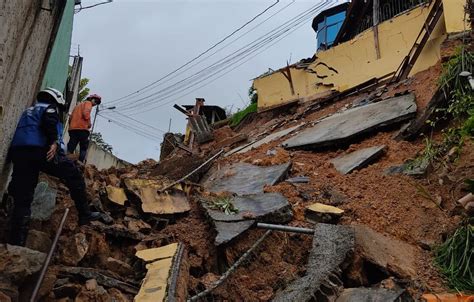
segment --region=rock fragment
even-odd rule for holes
[[[364,148],[336,158],[330,161],[334,166],[339,173],[344,174],[348,174],[352,172],[363,168],[374,162],[382,156],[385,151],[386,147],[384,146],[375,146],[377,147]]]

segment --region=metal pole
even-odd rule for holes
[[[30,302],[35,302],[40,288],[46,273],[53,254],[58,242],[58,240],[64,226],[65,221],[69,212],[69,208],[67,208],[64,213],[61,221],[50,249],[43,265],[40,275],[36,284],[32,295],[30,299]]]
[[[94,129],[97,117],[99,111],[100,105],[98,105],[97,104],[96,109],[93,122],[92,127],[90,133],[92,134]]]
[[[281,225],[270,224],[262,223],[257,223],[256,227],[258,228],[272,230],[288,232],[300,233],[304,234],[308,234],[312,235],[315,231],[312,229],[306,228],[296,227]]]
[[[170,117],[169,122],[168,132],[170,132],[171,128],[172,119]]]

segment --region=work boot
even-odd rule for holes
[[[23,246],[25,247],[28,234],[30,220],[30,216],[25,216],[23,217],[18,218],[16,217],[12,217],[11,227],[10,232],[8,243],[12,245]]]
[[[92,221],[96,221],[100,219],[101,219],[101,213],[99,212],[88,212],[90,213],[86,214],[79,215],[79,225],[83,225],[87,224]]]

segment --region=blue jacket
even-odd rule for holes
[[[47,139],[46,135],[42,129],[41,125],[44,112],[46,111],[50,104],[42,103],[38,103],[24,111],[20,118],[11,144],[12,147],[21,147],[25,146],[38,147],[47,147]]]

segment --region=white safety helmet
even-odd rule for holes
[[[62,93],[58,90],[54,88],[49,87],[43,90],[38,93],[38,96],[43,93],[45,93],[53,97],[57,104],[62,106],[65,105],[66,102],[64,98]]]

